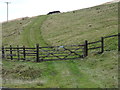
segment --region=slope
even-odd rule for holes
[[[98,40],[101,36],[105,36],[115,34],[117,33],[117,4],[111,4],[109,5],[102,5],[90,8],[64,13],[46,16],[39,16],[31,18],[27,18],[24,20],[22,19],[3,24],[3,45],[7,46],[8,45],[12,44],[13,45],[23,45],[27,46],[34,47],[35,44],[38,43],[42,46],[49,45],[62,45],[75,44],[79,44],[83,43],[86,39],[90,41]],[[117,58],[117,49],[114,44],[114,46],[111,47],[115,48],[110,52],[106,52],[101,55],[96,55],[88,56],[87,58],[83,59],[74,60],[68,61],[61,61],[45,62],[39,63],[23,62],[15,61],[17,62],[5,61],[3,59],[3,86],[6,87],[11,87],[16,88],[14,87],[23,88],[105,88],[105,87],[109,88],[113,88],[117,87],[117,76],[118,78],[117,72],[118,68],[117,66],[118,62]],[[111,40],[109,40],[105,43],[109,44]],[[115,41],[113,43],[117,42],[114,39],[111,41]]]
[[[18,45],[23,46],[21,45],[29,46],[33,47],[36,43],[40,44],[42,47],[42,45],[45,46],[46,44],[43,39],[41,33],[41,26],[43,22],[47,17],[48,16],[43,15],[41,16],[39,16],[30,18],[26,17],[28,18],[20,18],[22,19],[12,21],[8,23],[3,23],[3,44],[4,46],[8,45],[12,45],[14,46]]]
[[[54,15],[49,16],[45,22],[44,23],[42,27],[43,38],[44,38],[46,42],[48,42],[52,45],[63,45],[76,44],[80,44],[84,42],[84,40],[94,41],[99,39],[101,37],[114,34],[117,34],[118,30],[118,7],[117,3],[113,3],[115,4],[101,5],[94,7],[84,9],[80,10],[78,10],[71,12]]]

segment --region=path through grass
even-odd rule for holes
[[[86,39],[93,41],[97,39],[98,41],[99,37],[117,33],[117,20],[116,22],[117,16],[117,11],[116,6],[118,4],[111,4],[111,6],[109,5],[103,5],[87,9],[79,10],[75,11],[75,13],[71,12],[53,15],[47,16],[48,15],[39,16],[31,18],[27,18],[24,22],[24,20],[19,20],[10,22],[3,25],[3,45],[7,46],[8,44],[24,46],[23,45],[30,47],[34,47],[36,43],[40,44],[40,46],[55,45],[77,44],[80,44]],[[88,56],[87,58],[83,59],[73,60],[69,61],[55,61],[38,63],[24,62],[14,61],[16,62],[8,61],[4,61],[3,59],[3,85],[4,87],[21,88],[99,88],[97,87],[103,88],[108,87],[113,88],[117,87],[117,76],[118,78],[117,71],[118,70],[117,63],[118,65],[117,56],[117,51],[114,44],[113,44],[112,48],[115,48],[110,52],[106,52],[100,55],[96,55]],[[109,42],[109,39],[106,43],[110,44],[110,41],[115,41],[116,43],[116,39],[111,39]],[[19,30],[20,34],[17,32]]]

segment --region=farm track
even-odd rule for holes
[[[78,63],[79,61],[76,62],[70,61],[66,62],[54,62],[54,67],[56,71],[59,71],[59,78],[60,78],[58,82],[63,82],[63,86],[62,87],[64,86],[64,81],[65,83],[66,81],[65,85],[68,85],[68,87],[81,88],[87,87],[87,84],[91,86],[91,87],[95,87],[93,86],[93,82],[96,87],[98,85],[96,84],[89,79],[88,75],[86,75],[86,73],[81,72],[82,70],[81,71],[80,67]],[[61,86],[61,85],[62,84],[58,85]]]
[[[62,84],[59,82],[63,82],[67,81],[68,86],[72,87],[74,86],[75,88],[80,86],[81,83],[81,87],[84,87],[84,84],[83,86],[81,80],[83,76],[83,75],[86,76],[83,73],[81,73],[78,67],[78,64],[74,63],[73,64],[70,60],[69,62],[63,61],[58,62],[54,61],[52,62],[46,62],[44,63],[46,67],[47,65],[48,69],[51,68],[52,70],[52,72],[48,74],[46,78],[50,79],[49,80],[49,82],[57,83],[57,85],[63,87],[64,85],[64,83]],[[30,47],[34,47],[36,43],[39,43],[41,47],[42,46],[46,45],[46,43],[42,37],[43,36],[41,32],[41,28],[42,24],[47,18],[47,16],[43,16],[42,18],[40,17],[35,18],[25,29],[25,31],[23,33],[23,38],[22,38],[24,42],[26,42],[25,46],[26,45]],[[91,82],[89,80],[89,78],[87,82]],[[83,79],[82,81],[84,81]]]
[[[111,88],[117,87],[117,77],[118,79],[117,72],[117,63],[118,65],[116,54],[117,56],[117,52],[116,48],[114,47],[117,45],[113,45],[110,43],[115,41],[115,39],[111,39],[106,41],[107,45],[111,45],[111,46],[115,51],[106,52],[100,55],[88,55],[90,56],[83,59],[62,61],[51,61],[38,63],[24,62],[11,62],[4,61],[4,70],[5,74],[4,87],[20,87],[41,88],[99,88],[108,88],[113,87]],[[84,42],[84,40],[92,41],[96,41],[97,40],[102,36],[108,36],[114,34],[116,34],[117,26],[117,4],[106,5],[98,6],[93,8],[89,8],[84,10],[78,10],[74,12],[76,13],[71,12],[67,13],[53,15],[47,16],[49,15],[44,15],[30,18],[23,20],[12,22],[5,24],[5,30],[4,35],[8,35],[15,30],[17,30],[16,25],[20,31],[20,35],[15,34],[4,39],[4,43],[6,46],[10,44],[15,45],[23,46],[24,45],[27,47],[34,47],[37,43],[41,46],[55,45],[54,46],[60,45],[64,45],[79,44]],[[31,71],[31,75],[25,76],[24,73],[21,74],[15,72],[18,71],[17,67],[21,67],[22,65],[23,67],[18,70],[23,71],[26,71],[25,75],[29,73],[29,69]],[[27,81],[25,81],[24,78],[26,78],[31,79]],[[35,74],[35,78],[31,80],[34,74]],[[21,82],[16,81],[17,78],[19,81],[19,77]],[[22,75],[25,77],[21,77]],[[88,25],[93,25],[91,26]],[[7,29],[10,28],[9,30]],[[5,73],[7,72],[8,74]],[[32,77],[31,76],[33,73]],[[15,83],[17,82],[18,84]]]
[[[70,62],[61,62],[62,63],[54,62],[54,67],[56,69],[56,71],[59,71],[60,76],[59,76],[61,78],[61,82],[69,81],[66,83],[69,87],[73,87],[74,86],[75,88],[79,86],[80,83],[80,72],[77,67],[71,66]],[[75,71],[78,71],[76,75],[76,72]],[[77,66],[76,64],[75,66]],[[78,74],[79,74],[79,77]],[[63,86],[64,86],[64,83]],[[74,71],[74,70],[76,70]],[[72,86],[71,85],[72,85]]]
[[[41,30],[41,26],[44,21],[47,17],[48,16],[43,16],[41,17],[37,17],[26,27],[24,32],[23,33],[23,38],[22,39],[25,43],[25,45],[32,47],[36,46],[35,45],[36,43],[37,45],[37,43],[41,45],[41,46],[45,44],[44,40],[42,39]]]
[[[39,45],[42,46],[46,45],[46,43],[42,37],[41,30],[41,28],[42,24],[47,17],[48,16],[44,16],[41,20],[41,17],[36,18],[31,24],[30,26],[25,33],[27,35],[23,35],[26,37],[22,38],[27,41],[29,45],[29,46],[33,46],[37,43],[41,44]],[[50,62],[46,62],[45,64],[44,62],[45,66],[49,67],[47,69],[51,68],[50,69],[50,70],[54,72],[48,72],[47,77],[46,78],[50,79],[50,81],[54,79],[52,79],[53,75],[52,77],[53,73],[57,73],[54,66],[54,63],[52,62],[48,63]],[[51,69],[52,67],[52,70]]]

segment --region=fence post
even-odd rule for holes
[[[23,60],[26,60],[26,57],[25,46],[23,46],[23,58],[24,56]]]
[[[36,62],[39,62],[39,44],[36,44]]]
[[[89,41],[85,40],[85,42],[84,46],[85,44],[84,49],[84,57],[88,56],[88,42]]]
[[[10,45],[10,54],[11,60],[13,60],[12,49],[12,45]]]
[[[5,58],[5,55],[4,46],[2,46],[2,58]]]
[[[104,37],[101,37],[101,53],[105,52],[104,51]]]
[[[120,52],[120,33],[118,33],[118,52]]]
[[[17,44],[17,50],[18,60],[20,60],[19,50],[19,46]]]

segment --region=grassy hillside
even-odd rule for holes
[[[43,22],[47,17],[48,16],[42,15],[44,16],[39,16],[30,18],[26,18],[22,19],[22,18],[18,20],[12,21],[8,23],[3,23],[3,45],[6,46],[10,45],[10,44],[15,46],[16,45],[20,45],[20,46],[24,45],[27,46],[31,46],[31,47],[35,45],[37,43],[44,46],[46,45],[42,37],[41,32],[41,26]]]
[[[117,42],[117,38],[113,38],[109,39],[106,39],[106,45],[109,45],[109,48],[113,51],[105,51],[103,54],[99,55],[90,55],[86,58],[82,59],[67,61],[57,61],[37,63],[12,61],[7,61],[3,60],[3,70],[2,74],[3,78],[3,85],[4,87],[21,88],[105,88],[105,87],[109,88],[113,88],[118,87],[118,61]],[[102,5],[90,8],[79,10],[73,11],[75,12],[70,12],[52,15],[46,15],[12,21],[8,23],[3,23],[3,45],[6,46],[10,45],[10,44],[15,46],[18,45],[23,45],[31,47],[34,47],[35,44],[38,43],[42,46],[53,45],[62,45],[81,44],[86,40],[92,41],[99,40],[100,37],[115,34],[117,34],[117,4],[111,4],[107,5]]]
[[[60,14],[54,15],[49,16],[45,22],[44,23],[42,27],[42,34],[46,42],[48,42],[52,45],[63,45],[76,44],[80,44],[84,42],[84,40],[94,41],[99,39],[100,37],[109,35],[116,34],[118,29],[118,9],[117,4],[110,4],[106,5],[102,5],[90,8],[79,10],[77,10],[73,12],[64,13]]]

